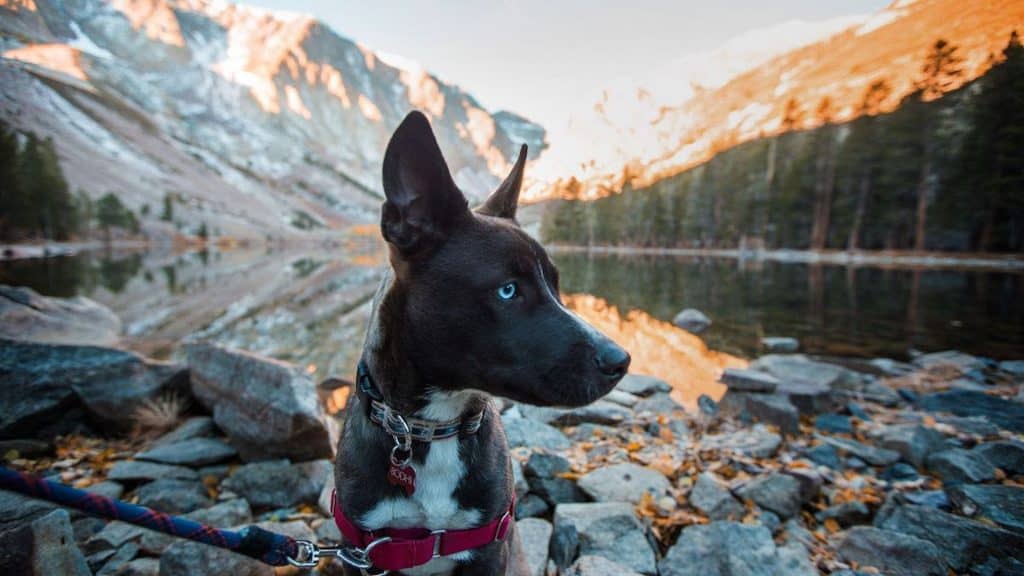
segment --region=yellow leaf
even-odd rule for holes
[[[831,534],[837,533],[840,529],[839,522],[833,518],[829,518],[824,521],[824,526],[827,531]]]

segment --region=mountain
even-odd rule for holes
[[[471,196],[482,197],[504,176],[519,145],[526,141],[534,158],[545,146],[545,129],[513,113],[489,113],[469,94],[413,65],[394,66],[369,48],[345,38],[310,16],[266,11],[214,0],[0,0],[0,119],[20,132],[52,138],[70,186],[94,197],[113,191],[128,208],[142,215],[144,229],[152,235],[193,232],[204,222],[218,235],[257,237],[302,234],[375,219],[381,198],[378,168],[389,134],[411,108],[428,113],[458,184]],[[172,205],[172,222],[160,221],[164,204]]]
[[[1024,28],[1024,0],[899,0],[876,14],[817,23],[789,23],[777,28],[745,34],[716,52],[678,59],[674,65],[648,79],[615,83],[571,125],[579,157],[567,165],[578,167],[573,174],[559,174],[541,162],[532,170],[550,178],[531,187],[526,196],[535,199],[572,196],[594,198],[620,192],[625,184],[637,189],[687,170],[736,145],[789,130],[812,128],[822,123],[815,113],[823,99],[830,100],[832,121],[841,122],[855,119],[862,96],[869,85],[883,79],[892,88],[879,110],[890,111],[913,89],[924,57],[939,37],[959,47],[964,74],[946,89],[951,91],[983,74],[991,66],[990,57],[1001,52],[1012,30]],[[788,105],[792,122],[784,124]]]

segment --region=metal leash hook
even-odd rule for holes
[[[331,557],[340,559],[343,563],[358,569],[366,576],[383,576],[389,573],[388,569],[372,573],[373,566],[370,557],[370,552],[377,546],[391,541],[391,537],[384,537],[373,541],[366,548],[362,549],[355,547],[319,547],[315,543],[305,540],[296,540],[299,551],[296,558],[289,557],[288,562],[294,566],[304,568],[316,567],[321,559]]]

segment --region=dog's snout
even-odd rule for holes
[[[608,340],[597,347],[594,360],[600,372],[611,379],[617,380],[623,377],[627,371],[632,358],[627,351],[610,340]]]

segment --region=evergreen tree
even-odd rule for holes
[[[6,124],[0,121],[0,181],[3,185],[0,189],[0,239],[13,240],[17,237],[16,229],[25,216],[27,205],[23,183],[18,141],[16,133],[8,128]]]
[[[174,217],[174,210],[173,199],[169,192],[164,194],[163,201],[163,208],[161,216],[161,220],[169,222],[173,221]]]

